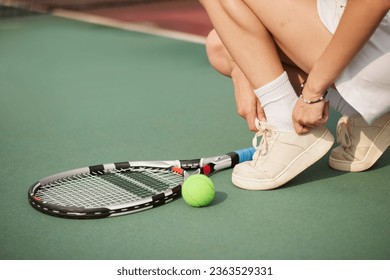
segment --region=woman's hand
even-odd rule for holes
[[[256,129],[255,122],[256,118],[265,122],[266,118],[265,113],[261,105],[259,100],[255,94],[251,85],[246,77],[238,67],[234,67],[231,75],[234,87],[235,100],[236,100],[237,113],[246,120],[249,129],[254,132],[257,132],[257,127]]]
[[[254,132],[257,132],[257,127],[256,129],[255,122],[256,118],[260,120],[265,121],[266,117],[263,109],[258,99],[254,93],[246,92],[241,92],[235,91],[236,105],[238,114],[246,120],[249,129]]]
[[[318,126],[323,125],[327,122],[329,115],[329,102],[322,101],[317,103],[309,104],[305,103],[302,98],[299,98],[296,103],[292,115],[294,128],[297,134],[303,134],[309,132],[311,128]]]

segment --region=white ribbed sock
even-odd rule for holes
[[[287,73],[283,71],[282,75],[277,78],[271,82],[255,90],[255,94],[259,99],[262,106],[265,112],[266,118],[268,123],[274,126],[281,131],[291,132],[295,131],[293,126],[292,119],[292,112],[298,97],[297,96],[289,80]]]
[[[330,88],[327,95],[326,99],[327,99],[334,110],[340,113],[344,116],[351,117],[360,115],[360,113],[353,108],[340,94],[339,92],[332,88]]]

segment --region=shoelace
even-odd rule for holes
[[[351,146],[352,142],[351,137],[350,124],[348,120],[348,118],[342,118],[337,126],[337,141],[343,148],[347,149]]]
[[[257,119],[256,120],[255,124],[258,131],[255,135],[252,141],[252,144],[256,151],[253,157],[254,160],[256,160],[261,156],[267,155],[269,143],[269,139],[272,134],[273,127],[267,123],[266,122],[262,122]],[[258,138],[261,137],[261,140],[258,144]]]

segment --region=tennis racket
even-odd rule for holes
[[[187,160],[161,161],[134,161],[97,165],[67,171],[44,178],[35,183],[29,188],[28,195],[29,203],[36,209],[46,214],[67,218],[87,219],[111,217],[142,211],[165,204],[181,196],[181,186],[185,179],[190,175],[189,171],[195,171],[191,174],[203,174],[209,176],[218,171],[233,167],[240,162],[251,160],[255,149],[250,147],[215,157]]]

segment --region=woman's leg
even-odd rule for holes
[[[258,99],[254,93],[254,89],[248,80],[245,75],[234,61],[220,39],[215,30],[212,30],[209,34],[206,41],[206,52],[211,65],[221,74],[232,78],[238,114],[246,120],[248,126],[251,131],[257,131],[255,124],[255,119],[263,120],[267,119]],[[283,67],[287,73],[295,92],[298,93],[302,82],[306,79],[307,74],[294,65],[284,53],[279,50],[279,55],[281,59]]]
[[[214,1],[210,0],[202,2],[212,21],[216,30],[228,52],[254,88],[256,95],[263,106],[268,121],[277,128],[284,131],[294,131],[294,128],[291,116],[297,99],[295,92],[286,74],[281,61],[279,52],[276,43],[287,35],[283,35],[278,36],[278,41],[274,40],[274,34],[271,33],[268,26],[264,25],[259,14],[255,13],[253,8],[243,1],[239,0],[234,0]],[[270,25],[279,25],[281,21],[285,20],[282,16],[290,11],[285,10],[285,5],[290,1],[283,1],[283,5],[279,5],[279,0],[277,6],[281,6],[280,11],[276,12],[271,11],[276,7],[269,6],[270,1],[255,1],[256,7],[263,5],[275,19]],[[307,0],[305,1],[299,1],[299,10],[306,13],[311,11],[316,15],[312,17],[318,20],[318,24],[329,38],[331,36],[322,25],[317,15],[316,11],[315,2]],[[298,24],[291,23],[294,27],[304,29],[306,25],[312,23],[298,20]],[[283,29],[274,27],[275,31],[282,33]],[[284,53],[289,48],[281,48]],[[319,49],[317,45],[314,49]],[[299,67],[305,70],[301,67],[293,60]]]
[[[255,96],[253,87],[248,80],[243,72],[239,68],[226,49],[214,29],[209,34],[206,41],[206,52],[211,65],[219,72],[223,75],[231,78],[233,83],[234,94],[236,102],[237,113],[247,121],[248,128],[252,131],[256,132],[255,119],[264,120],[266,119],[265,114],[257,97]]]
[[[281,1],[254,0],[250,1],[235,0],[200,0],[208,13],[213,25],[227,50],[233,59],[254,87],[258,88],[274,80],[284,71],[277,47],[281,49],[299,68],[308,73],[331,39],[331,35],[323,25],[318,16],[316,6],[316,0],[294,1],[285,0]]]
[[[297,19],[298,24],[293,22],[296,17],[287,17],[291,4],[297,1],[277,1],[275,5],[270,1],[260,0],[249,2],[234,0],[201,0],[216,30],[232,59],[249,81],[264,108],[268,123],[257,123],[258,135],[262,134],[262,140],[258,144],[256,136],[253,143],[257,148],[253,161],[239,164],[235,167],[232,177],[233,183],[241,188],[262,190],[276,188],[286,183],[319,159],[330,149],[333,143],[333,136],[323,127],[313,129],[310,134],[303,136],[296,135],[292,126],[292,111],[297,99],[296,95],[283,66],[278,47],[289,56],[291,60],[303,70],[309,71],[316,58],[312,53],[316,53],[318,58],[321,53],[320,45],[323,50],[328,42],[324,39],[331,36],[321,24],[317,15],[315,4],[315,0],[299,1],[296,8],[302,13],[312,13],[312,18],[305,22]],[[326,32],[322,38],[323,45],[314,43],[303,48],[316,48],[316,52],[308,53],[309,58],[300,59],[300,53],[288,48],[293,45],[281,25],[288,23],[287,28],[294,27],[296,34],[298,30],[306,31],[308,25],[315,24],[316,19],[320,29]],[[262,15],[257,8],[266,14],[263,23]],[[268,22],[268,16],[275,17],[272,22]],[[311,38],[319,34],[316,30]],[[295,42],[300,39],[293,38]],[[315,43],[321,41],[316,39]]]

